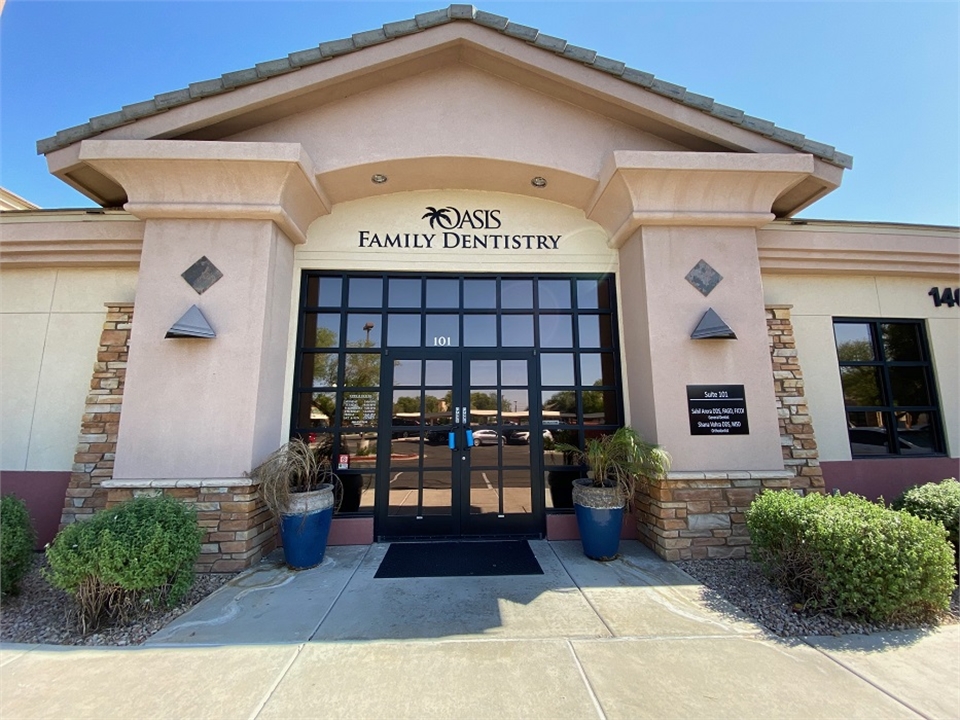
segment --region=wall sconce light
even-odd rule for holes
[[[691,339],[738,339],[733,330],[724,322],[714,310],[710,308],[706,312],[691,335]]]
[[[165,338],[215,338],[216,334],[205,317],[197,306],[193,305],[166,333]]]

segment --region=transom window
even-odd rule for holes
[[[944,447],[939,406],[923,322],[913,320],[855,319],[834,319],[834,328],[851,450],[853,457],[892,455],[926,455],[943,453]]]

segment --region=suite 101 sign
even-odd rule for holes
[[[692,435],[734,435],[749,434],[749,430],[744,389],[744,385],[687,385],[687,393],[690,430]]]

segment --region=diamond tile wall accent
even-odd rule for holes
[[[203,256],[182,273],[182,277],[198,294],[202,294],[219,280],[223,276],[221,271],[205,256]]]
[[[723,278],[716,270],[705,261],[701,259],[689,272],[685,278],[690,283],[705,296],[708,296],[712,290],[716,287]]]

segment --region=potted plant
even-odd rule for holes
[[[338,480],[322,451],[299,438],[295,438],[274,451],[248,475],[259,483],[259,495],[279,523],[285,561],[293,569],[306,569],[320,564],[324,556],[335,506],[335,490]]]
[[[579,531],[585,554],[590,558],[603,561],[614,559],[618,553],[620,533],[626,504],[633,499],[637,489],[651,479],[663,479],[669,470],[671,462],[669,454],[660,446],[647,442],[632,428],[622,427],[613,433],[587,439],[583,449],[568,445],[557,446],[565,452],[569,452],[574,462],[584,463],[589,469],[588,477],[575,480],[573,487],[573,500]]]

